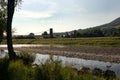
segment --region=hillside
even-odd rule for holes
[[[95,27],[100,28],[117,28],[119,26],[120,28],[120,17],[114,20],[109,23],[103,25],[97,26]]]
[[[119,36],[120,34],[120,17],[108,23],[102,25],[89,28],[85,29],[81,29],[69,31],[60,33],[54,33],[54,36],[57,37],[96,37],[111,36]]]
[[[97,32],[100,32],[101,30],[102,34],[98,34],[99,36],[98,37],[101,36],[112,36],[116,35],[116,33],[115,35],[116,31],[118,36],[119,33],[120,25],[120,17],[108,23],[98,26],[93,27],[91,28],[83,29],[79,29],[78,32],[82,34],[88,35],[90,35],[86,37],[97,37],[95,36],[93,34],[93,33],[97,34],[95,32],[97,29]],[[93,36],[90,36],[92,33]]]

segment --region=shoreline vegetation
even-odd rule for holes
[[[78,70],[74,68],[73,68],[70,66],[62,66],[61,61],[57,60],[55,60],[51,55],[50,57],[46,62],[39,65],[35,64],[32,64],[32,62],[33,62],[35,58],[29,54],[25,53],[21,53],[21,54],[17,56],[19,57],[18,60],[14,61],[10,61],[6,58],[0,59],[0,69],[1,73],[0,74],[0,80],[117,80],[117,77],[113,71],[109,70],[107,70],[104,72],[101,70],[97,68],[93,69],[95,70],[90,70],[90,69],[86,67],[82,67]]]

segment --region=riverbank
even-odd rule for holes
[[[15,50],[18,51],[23,52],[36,53],[45,54],[58,55],[70,57],[83,58],[81,59],[95,60],[109,62],[120,63],[120,48],[112,47],[97,47],[93,46],[95,47],[91,46],[72,46],[70,47],[66,46],[62,47],[50,46],[40,46],[34,47],[36,46],[32,47],[32,46],[30,47],[16,47]]]
[[[106,71],[107,73],[108,74],[109,74],[108,71],[107,69],[103,74],[103,76],[101,72],[98,74],[96,74],[95,70],[97,69],[91,70],[89,69],[91,68],[86,67],[82,67],[78,70],[75,68],[74,68],[71,66],[64,65],[63,67],[62,63],[58,60],[54,60],[52,57],[48,60],[44,62],[46,63],[38,64],[32,64],[31,59],[33,60],[31,55],[27,54],[27,56],[22,55],[20,60],[10,61],[6,58],[4,59],[0,59],[0,72],[1,70],[0,76],[0,80],[82,80],[80,79],[85,80],[104,80],[108,79],[113,80],[118,79],[120,78],[115,75],[115,72],[112,71],[113,74],[114,75],[106,75]],[[110,73],[111,71],[111,70],[109,70]]]

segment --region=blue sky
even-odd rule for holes
[[[78,29],[83,29],[87,28],[92,27],[106,23],[107,23],[119,17],[120,17],[120,4],[119,6],[120,0],[23,0],[21,7],[20,6],[21,10],[17,8],[14,15],[13,24],[13,28],[17,29],[15,34],[26,34],[26,35],[32,32],[36,34],[39,32],[45,31],[49,29],[49,28],[53,28],[54,30],[54,32],[61,32],[73,30]]]

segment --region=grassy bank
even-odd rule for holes
[[[25,53],[25,54],[19,56],[20,58],[18,60],[14,61],[9,61],[9,60],[5,58],[6,59],[0,59],[0,80],[107,80],[105,79],[110,80],[115,80],[115,76],[113,79],[111,76],[107,76],[97,75],[95,74],[91,71],[83,72],[82,70],[82,72],[75,69],[69,66],[62,66],[61,62],[60,60],[56,60],[51,56],[46,62],[39,65],[33,65],[32,62],[35,59],[33,55],[33,58],[32,56]]]
[[[116,75],[111,75],[111,73],[107,72],[107,75],[106,72],[101,72],[101,70],[100,69],[96,70],[98,69],[91,70],[90,68],[85,67],[82,69],[78,70],[70,66],[64,65],[63,66],[61,60],[57,59],[54,59],[53,56],[50,56],[49,59],[47,59],[45,63],[42,63],[38,65],[39,64],[33,64],[34,60],[35,60],[35,56],[34,54],[30,54],[23,52],[21,53],[17,53],[18,57],[18,59],[14,61],[9,61],[8,57],[0,59],[0,80],[119,80],[120,78],[115,76]]]
[[[90,46],[103,46],[107,47],[105,46],[110,47],[120,47],[120,37],[96,37],[92,38],[61,38],[47,39],[13,39],[13,43],[16,44],[49,44],[53,45],[56,44],[61,45],[65,45],[74,46],[72,45],[76,46],[74,45],[79,46],[83,45]],[[6,42],[4,39],[2,43],[5,44]]]

